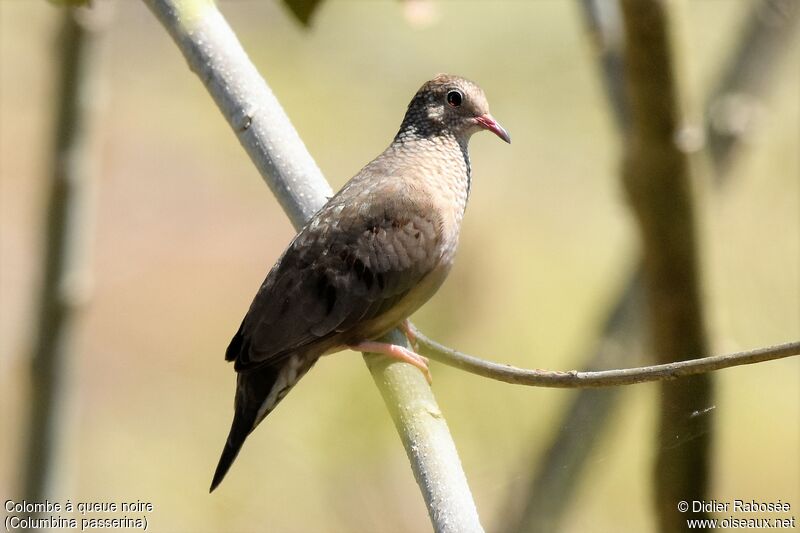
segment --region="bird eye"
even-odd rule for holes
[[[462,104],[463,96],[461,92],[457,90],[452,90],[447,93],[446,99],[449,105],[454,107],[458,107]]]

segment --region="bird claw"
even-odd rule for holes
[[[367,341],[358,344],[349,346],[350,349],[357,351],[383,354],[416,367],[423,373],[429,385],[432,385],[432,378],[428,364],[428,359],[405,347],[392,344],[373,341]]]

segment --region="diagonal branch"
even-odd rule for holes
[[[325,202],[331,190],[279,103],[248,57],[222,15],[210,0],[144,0],[172,36],[193,71],[199,76],[256,166],[296,228],[301,227]],[[365,354],[365,360],[398,429],[427,506],[434,530],[438,532],[482,532],[476,508],[446,423],[427,383],[419,371],[409,365],[388,361],[384,358]],[[403,345],[408,343],[401,334],[394,332],[391,341]]]

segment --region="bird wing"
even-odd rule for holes
[[[258,367],[268,362],[275,362],[300,349],[310,348],[369,319],[377,317],[386,312],[436,267],[440,259],[441,221],[425,200],[420,201],[419,191],[396,178],[381,180],[380,196],[374,194],[375,187],[351,183],[319,211],[295,238],[265,279],[226,354],[226,360],[236,360],[236,371],[242,371]]]

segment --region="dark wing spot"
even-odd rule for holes
[[[328,285],[325,292],[326,310],[326,315],[331,313],[336,302],[337,296],[336,288],[332,285]]]
[[[326,291],[329,285],[327,277],[322,273],[318,273],[318,278],[317,276],[315,288],[316,294],[320,299],[325,298]]]
[[[290,305],[290,299],[287,297],[285,297],[282,302],[279,311],[279,316],[283,316],[288,312]]]
[[[374,281],[374,277],[372,272],[369,268],[365,268],[362,278],[368,290],[370,290],[372,287]]]
[[[353,267],[355,271],[359,277],[360,278],[362,277],[367,269],[366,270],[366,265],[360,259],[356,258],[355,259],[353,265]]]
[[[316,283],[316,294],[319,299],[325,303],[326,309],[326,314],[330,314],[336,302],[337,296],[336,287],[331,283],[329,281],[328,277],[323,273],[319,273]]]
[[[344,248],[338,252],[338,257],[344,265],[348,268],[353,268],[358,260],[356,256],[348,251],[346,248]]]
[[[373,284],[373,274],[371,270],[367,268],[363,261],[357,258],[355,258],[353,265],[354,270],[358,279],[363,282],[367,289],[370,290]]]

